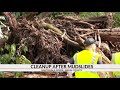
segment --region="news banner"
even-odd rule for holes
[[[0,64],[0,71],[8,71],[17,72],[15,71],[22,72],[60,72],[75,71],[120,71],[120,67],[119,63],[118,65],[114,64],[101,64],[97,65],[99,64],[93,64],[95,65],[91,64],[87,65],[89,64]]]

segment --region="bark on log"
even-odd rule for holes
[[[87,31],[87,33],[84,33],[87,35],[88,32],[88,36],[90,32],[91,35],[93,31],[96,32],[97,32],[97,30],[101,31],[99,33],[102,40],[103,41],[109,41],[116,42],[120,41],[120,28],[113,28],[110,32],[110,29],[93,29],[95,30],[89,29],[81,29],[75,28],[76,31],[86,32]]]
[[[93,32],[88,32],[88,33],[80,35],[80,37],[87,37],[85,36],[95,33]]]
[[[113,36],[105,35],[101,35],[101,40],[104,41],[112,41],[112,43],[116,42],[120,42],[120,36]]]
[[[118,28],[106,29],[95,29],[95,30],[83,28],[75,28],[76,31],[95,31],[99,30],[101,32],[120,32],[120,28],[118,26]]]
[[[105,35],[109,37],[110,36],[120,36],[120,32],[100,32],[99,31],[100,35]]]
[[[68,16],[59,16],[55,17],[57,19],[61,19],[73,21],[79,20],[78,19]]]

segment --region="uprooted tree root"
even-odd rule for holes
[[[22,28],[19,28],[17,32],[15,32],[11,33],[11,35],[8,41],[8,42],[18,44],[22,41],[21,40],[25,39],[24,43],[26,44],[28,48],[28,52],[25,55],[28,59],[32,61],[32,63],[66,63],[65,59],[63,58],[67,58],[66,56],[62,56],[60,52],[62,47],[62,42],[59,38],[58,40],[58,36],[52,33],[48,30],[46,30],[43,28],[42,27],[38,28],[31,26],[30,24],[34,23],[33,22],[29,22],[29,24],[27,20],[26,22],[21,21],[21,25],[18,26]]]

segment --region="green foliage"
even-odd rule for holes
[[[23,55],[19,56],[21,57],[17,57],[16,62],[18,64],[31,64],[31,62]]]
[[[105,15],[105,12],[80,12],[79,16],[82,18],[84,18],[95,17]]]
[[[30,60],[29,60],[23,55],[18,55],[16,47],[16,45],[14,44],[11,45],[5,44],[6,45],[2,48],[0,48],[0,63],[3,64],[32,64]],[[23,75],[23,72],[15,72],[14,75],[15,78],[17,78]],[[24,46],[24,48],[23,46],[21,50],[26,53],[27,50],[28,52],[28,50],[27,46]],[[0,72],[0,77],[4,78],[2,77],[4,77],[4,72]]]
[[[10,56],[13,57],[15,55],[16,51],[16,46],[17,45],[13,44],[10,46]]]
[[[10,63],[19,64],[31,64],[31,62],[23,55],[17,55],[16,45],[14,44],[10,45],[4,44],[6,45],[2,48],[0,48],[0,51],[2,55],[0,55],[0,63],[3,64],[12,64]],[[28,50],[27,46],[23,46],[25,47],[22,47],[22,51],[26,53],[27,50],[28,52]],[[6,52],[6,53],[3,52],[7,51]]]
[[[15,72],[14,74],[14,78],[18,78],[22,76],[24,73],[22,72]]]
[[[120,12],[116,12],[114,16],[114,18],[115,24],[114,22],[114,27],[120,27]]]
[[[0,72],[0,78],[4,78],[5,76],[4,72]]]
[[[52,17],[56,17],[60,15],[70,16],[75,14],[72,12],[53,12],[52,15]]]
[[[79,12],[79,16],[82,18],[87,18],[96,16],[94,17],[99,16],[105,15],[105,12]],[[54,17],[56,17],[60,15],[70,16],[74,16],[76,14],[73,12],[53,12],[52,15]]]

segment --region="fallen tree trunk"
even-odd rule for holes
[[[120,36],[117,36],[113,35],[115,36],[105,35],[101,35],[102,42],[103,41],[110,41],[114,43],[115,42],[120,42]]]
[[[120,30],[119,26],[118,28],[106,29],[91,29],[79,28],[75,28],[76,31],[94,31],[99,30],[101,32],[119,32]]]
[[[65,39],[65,42],[66,40],[68,44],[79,47],[79,44],[76,42],[71,40],[65,35],[63,35],[63,32],[57,28],[50,24],[46,23],[42,21],[42,23],[40,23],[44,26],[43,27],[53,30],[52,32],[56,34]]]
[[[100,35],[113,36],[118,36],[119,37],[120,36],[120,32],[116,32],[112,31],[114,32],[100,32],[99,31]]]
[[[80,29],[82,28],[78,29],[80,28],[75,28],[76,31],[81,32],[86,32],[86,33],[79,36],[83,37],[94,33],[97,33],[98,30],[101,37],[102,41],[109,41],[116,42],[120,41],[120,28],[106,29]]]

